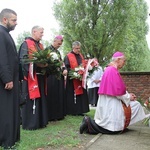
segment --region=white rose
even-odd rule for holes
[[[83,66],[80,70],[84,71],[84,70]]]
[[[75,72],[74,71],[73,76],[77,77],[78,75],[79,74]]]
[[[79,72],[79,68],[78,68],[73,69],[77,72],[78,70]]]
[[[58,60],[59,58],[57,54],[58,53],[52,52],[50,53],[52,60]]]
[[[88,70],[92,70],[94,68],[90,65],[89,64]]]
[[[84,68],[80,66],[79,69],[80,70],[84,71]]]

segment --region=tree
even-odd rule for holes
[[[24,32],[18,35],[17,40],[17,47],[16,45],[17,49],[18,51],[21,45],[24,41],[26,37],[30,37],[31,35],[31,33],[27,31],[24,31]]]
[[[104,66],[107,64],[111,56],[114,51],[119,50],[125,52],[128,58],[128,62],[124,70],[133,71],[138,71],[143,69],[150,60],[148,57],[150,53],[148,46],[146,42],[146,38],[145,36],[148,30],[148,27],[146,23],[147,14],[147,6],[145,0],[63,0],[60,2],[54,4],[54,14],[56,18],[60,23],[61,31],[64,36],[64,45],[65,53],[71,50],[71,43],[77,40],[82,43],[82,53],[86,56],[88,53],[92,56],[97,57],[101,65]],[[146,69],[150,70],[148,64]]]

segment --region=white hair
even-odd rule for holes
[[[31,29],[32,34],[34,30],[43,29],[45,28],[42,27],[37,25],[35,26]]]
[[[81,43],[78,41],[76,41],[72,43],[72,48],[74,48],[76,46],[81,46]]]

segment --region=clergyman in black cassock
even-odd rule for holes
[[[82,94],[77,94],[74,92],[79,89],[78,88],[75,89],[73,79],[70,79],[69,75],[68,77],[67,75],[66,88],[66,114],[69,115],[85,115],[83,114],[89,112],[89,102],[87,92],[88,91],[81,86],[82,85],[78,86],[81,91],[82,89]],[[84,58],[83,57],[80,52],[81,43],[77,41],[76,41],[72,43],[72,51],[66,55],[64,61],[65,65],[69,72],[70,69],[74,69],[75,67],[71,67],[75,62],[75,66],[77,67],[85,62]],[[69,58],[70,56],[70,60]]]
[[[17,24],[17,13],[10,9],[3,9],[0,14],[0,97],[1,95],[0,102],[0,146],[4,147],[4,149],[11,148],[15,145],[16,142],[20,140],[20,117],[19,98],[19,61],[17,52],[15,44],[10,34],[9,35],[9,31],[13,30]]]
[[[47,98],[46,96],[48,111],[48,117],[49,121],[54,121],[64,119],[66,113],[65,112],[66,109],[64,108],[66,107],[65,102],[65,94],[64,75],[68,74],[67,73],[66,67],[62,65],[61,68],[61,75],[59,79],[53,74],[49,74],[47,81]],[[63,37],[61,35],[57,35],[54,39],[53,44],[46,48],[49,49],[53,52],[57,53],[59,57],[60,61],[62,61],[61,55],[59,51],[58,52],[58,48],[62,45],[63,41]]]
[[[28,64],[24,63],[24,59],[23,59],[25,55],[29,54],[29,52],[32,48],[37,51],[39,51],[43,49],[43,45],[39,42],[41,40],[43,33],[43,28],[39,26],[34,26],[32,29],[32,37],[28,37],[22,44],[19,51],[20,62],[22,65],[23,70],[24,78],[22,85],[25,90],[26,88],[26,93],[28,93],[26,99],[27,99],[26,103],[22,106],[21,110],[22,124],[22,128],[28,130],[35,130],[41,128],[45,128],[48,123],[47,111],[46,92],[46,75],[43,75],[41,72],[41,63],[40,65],[35,63],[33,63],[33,72],[30,70],[32,70],[32,66]],[[31,74],[33,73],[34,75],[34,80],[31,79]],[[37,81],[38,82],[31,85],[31,82],[29,81],[35,82],[33,81]],[[31,96],[35,90],[36,93],[34,95],[36,96],[32,97]],[[38,92],[36,92],[36,88],[37,90],[38,88]]]

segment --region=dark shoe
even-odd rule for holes
[[[84,134],[83,133],[86,129],[87,131],[88,125],[86,121],[86,117],[84,117],[82,121],[82,124],[80,126],[80,134]]]

